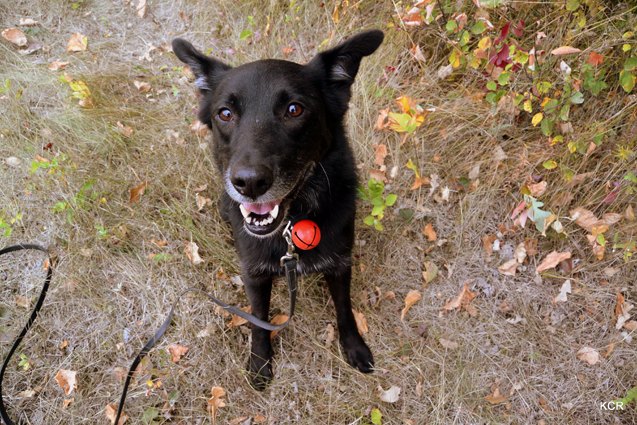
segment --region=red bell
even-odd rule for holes
[[[310,220],[304,219],[294,224],[291,231],[293,244],[298,248],[302,250],[310,250],[314,248],[319,244],[321,237],[320,230],[317,224]]]

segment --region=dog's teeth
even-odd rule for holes
[[[242,214],[247,221],[247,219],[250,213],[241,203],[239,206],[239,207]]]
[[[277,218],[279,211],[279,205],[275,205],[275,206],[269,213],[270,217],[273,219]]]
[[[245,216],[245,219],[246,223],[251,224],[252,221],[252,217],[248,216]]]

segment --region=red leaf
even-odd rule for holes
[[[497,67],[503,68],[507,66],[511,61],[509,57],[509,45],[505,43],[499,51],[491,56],[490,61],[492,63]]]
[[[503,27],[499,36],[495,39],[494,44],[495,45],[496,45],[502,42],[507,36],[510,28],[511,22],[507,22]]]
[[[590,52],[589,56],[586,61],[589,64],[595,66],[601,65],[604,61],[604,56],[600,54],[593,51],[591,52]]]
[[[523,20],[519,20],[514,26],[512,30],[514,35],[517,37],[522,37],[524,30],[525,26],[525,22]]]

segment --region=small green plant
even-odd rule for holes
[[[13,231],[13,225],[22,221],[22,213],[18,213],[11,218],[5,218],[4,214],[0,210],[0,235],[6,237],[10,237]]]
[[[384,196],[385,187],[383,182],[371,178],[368,182],[366,188],[359,188],[359,194],[360,198],[372,205],[371,213],[364,218],[364,223],[369,226],[374,228],[379,231],[383,230],[382,220],[385,214],[385,209],[394,205],[397,199],[397,195],[391,193]]]
[[[615,405],[619,405],[620,404],[625,408],[627,407],[626,406],[632,402],[637,402],[637,386],[635,386],[627,391],[626,396],[621,399],[615,401]]]
[[[57,172],[61,171],[61,166],[67,159],[66,154],[61,154],[50,160],[39,156],[31,162],[31,166],[30,170],[31,174],[35,174],[38,170],[43,169],[47,169],[49,174],[53,174]]]
[[[372,424],[375,425],[382,425],[382,415],[381,411],[377,408],[373,408],[370,413],[370,419]]]
[[[87,209],[90,204],[90,201],[94,201],[98,198],[99,194],[92,189],[96,180],[92,179],[84,183],[79,190],[77,194],[73,196],[70,200],[57,201],[52,208],[53,212],[58,213],[66,212],[67,217],[67,221],[69,224],[73,222],[73,214],[76,209]]]
[[[29,359],[25,354],[21,353],[19,356],[19,361],[18,366],[24,370],[25,371],[29,370],[31,366]]]
[[[254,18],[253,16],[249,16],[247,17],[248,23],[248,27],[242,30],[240,34],[240,40],[244,41],[252,37],[254,33],[252,29],[253,26],[254,28]]]

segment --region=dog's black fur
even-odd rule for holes
[[[194,72],[201,95],[199,119],[212,130],[214,160],[223,177],[225,190],[220,202],[222,215],[231,225],[242,268],[242,276],[253,314],[268,321],[273,276],[281,275],[280,257],[285,254],[287,245],[281,234],[285,223],[307,218],[318,224],[322,235],[319,246],[311,250],[299,252],[299,270],[303,273],[323,273],[335,305],[341,346],[350,364],[366,374],[372,371],[373,356],[357,330],[350,301],[351,253],[354,237],[357,182],[354,158],[346,137],[343,121],[351,95],[351,87],[363,57],[372,54],[383,41],[383,32],[375,30],[355,35],[336,47],[317,55],[306,65],[280,60],[261,60],[233,68],[196,50],[189,42],[179,38],[173,41],[173,52]],[[255,388],[263,389],[272,376],[272,350],[269,332],[253,326],[249,368]]]

